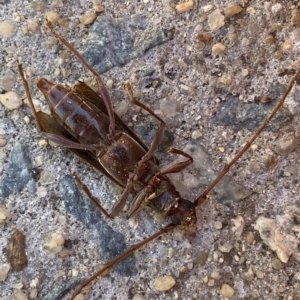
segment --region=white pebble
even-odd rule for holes
[[[4,94],[1,94],[0,97],[0,101],[7,109],[12,110],[19,108],[22,104],[22,102],[21,98],[17,93],[13,91],[9,91]]]
[[[42,186],[41,186],[37,188],[37,194],[38,198],[42,198],[46,196],[47,195],[47,191],[46,187]]]
[[[232,297],[234,293],[234,289],[230,286],[227,284],[223,284],[221,288],[220,293],[223,297],[230,298]]]
[[[10,264],[6,263],[5,263],[1,265],[0,266],[0,282],[3,281],[5,281],[9,272],[11,268]]]
[[[60,252],[63,248],[63,247],[65,240],[63,234],[58,231],[47,235],[47,236],[43,245],[45,249],[50,251],[51,252],[55,253],[55,254]]]
[[[19,289],[20,290],[15,291],[13,295],[13,299],[16,300],[26,300],[28,299],[24,292],[23,291]]]
[[[4,223],[12,217],[12,215],[5,209],[1,207],[0,208],[0,224],[3,224]]]
[[[168,275],[164,276],[162,276],[157,278],[154,283],[154,288],[158,291],[167,291],[171,289],[175,284],[176,283],[174,278],[172,276]]]

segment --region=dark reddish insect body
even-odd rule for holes
[[[114,207],[111,214],[104,212],[108,216],[113,217],[119,214],[125,204],[128,194],[133,191],[138,192],[138,196],[134,200],[128,215],[132,216],[142,208],[144,203],[149,205],[167,215],[171,214],[182,220],[187,217],[193,225],[195,221],[195,214],[192,204],[181,199],[179,194],[171,182],[165,174],[175,172],[192,163],[192,158],[181,151],[173,149],[174,153],[179,153],[189,158],[185,163],[178,163],[170,169],[161,173],[153,156],[153,151],[161,139],[165,125],[163,121],[153,142],[154,146],[149,151],[144,145],[121,120],[117,119],[116,125],[109,135],[110,123],[109,117],[104,111],[104,107],[98,107],[98,102],[102,102],[98,95],[82,82],[78,83],[72,90],[64,86],[52,83],[43,78],[38,81],[37,85],[47,100],[52,113],[51,124],[61,128],[59,133],[49,136],[49,130],[46,134],[52,140],[74,151],[81,157],[82,150],[93,159],[92,166],[98,165],[102,172],[114,181],[125,188],[124,193]],[[179,214],[182,205],[184,213],[190,207],[189,216],[184,217]],[[82,87],[89,92],[89,97],[78,88]],[[61,134],[64,128],[70,136]],[[142,104],[133,99],[138,105]],[[90,99],[95,99],[94,104]],[[151,113],[160,120],[152,111]],[[129,84],[127,89],[131,89]],[[174,207],[175,203],[178,210]]]
[[[186,161],[174,163],[160,170],[156,159],[153,155],[156,148],[162,138],[165,127],[165,122],[150,109],[134,98],[131,85],[127,83],[126,87],[133,103],[148,111],[153,116],[161,122],[149,149],[144,144],[135,133],[131,131],[113,111],[110,97],[99,76],[73,47],[52,28],[51,24],[47,23],[54,35],[74,53],[79,59],[95,76],[98,84],[98,94],[80,81],[70,89],[60,85],[56,85],[45,79],[40,79],[37,85],[44,94],[48,102],[52,112],[51,116],[35,110],[30,93],[27,81],[24,77],[21,65],[19,63],[19,70],[22,78],[29,102],[39,129],[46,137],[69,150],[90,164],[116,183],[124,187],[123,193],[109,214],[92,195],[88,189],[73,172],[74,177],[79,185],[83,188],[90,200],[108,217],[114,217],[121,212],[130,193],[135,191],[137,194],[129,210],[128,215],[132,216],[140,211],[143,207],[147,205],[170,217],[172,222],[161,230],[143,241],[133,246],[110,262],[81,285],[71,298],[72,299],[86,286],[97,277],[106,273],[122,260],[133,252],[157,237],[174,229],[177,225],[190,226],[196,224],[196,217],[195,208],[205,201],[209,192],[213,189],[229,170],[234,163],[241,157],[267,125],[271,119],[280,108],[299,75],[300,71],[297,72],[284,96],[274,110],[249,141],[223,170],[219,175],[199,197],[193,202],[183,199],[166,175],[170,173],[180,172],[194,161],[192,157],[183,151],[173,148],[169,152],[185,156]]]

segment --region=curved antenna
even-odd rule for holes
[[[229,163],[225,165],[222,171],[217,177],[207,188],[194,202],[195,207],[201,205],[207,198],[207,196],[211,191],[221,180],[228,172],[230,169],[243,154],[249,149],[252,144],[261,133],[266,127],[277,112],[282,106],[287,97],[296,81],[300,75],[300,69],[299,69],[291,81],[288,88],[285,93],[284,95],[274,109],[270,114],[252,137],[246,144],[238,153]]]

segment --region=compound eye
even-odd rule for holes
[[[192,202],[188,200],[184,200],[184,204],[185,208],[189,209],[193,207],[194,206],[193,202]]]
[[[171,219],[173,224],[177,225],[181,225],[181,221],[178,217],[174,216],[172,216]]]

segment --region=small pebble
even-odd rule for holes
[[[272,5],[271,10],[274,15],[282,11],[283,7],[282,8],[282,4],[278,3],[274,3],[276,4]]]
[[[53,25],[57,24],[55,23],[60,19],[60,15],[55,11],[51,11],[46,14],[46,19]]]
[[[230,74],[224,74],[219,78],[221,79],[219,79],[222,84],[223,82],[223,84],[228,86],[229,85],[232,83],[232,78]]]
[[[124,116],[127,113],[129,106],[128,102],[124,100],[122,100],[114,109],[115,113],[120,117]]]
[[[0,266],[0,282],[3,281],[5,281],[9,272],[11,268],[10,264],[6,263],[5,263],[1,265]]]
[[[133,300],[144,300],[146,299],[142,296],[138,294],[135,294],[132,299]]]
[[[223,297],[227,298],[231,298],[234,294],[234,289],[230,286],[227,284],[223,284],[221,288],[220,293]]]
[[[253,233],[252,232],[248,232],[246,238],[247,242],[250,244],[252,244],[254,240],[254,238],[255,238]]]
[[[277,258],[272,261],[272,265],[274,269],[278,270],[282,268],[282,262],[278,259]]]
[[[0,36],[5,37],[3,38],[8,38],[12,37],[15,33],[16,26],[8,21],[9,20],[5,20],[1,22],[0,23]]]
[[[217,271],[215,271],[211,273],[210,277],[216,280],[222,279],[221,278],[221,276],[219,272]]]
[[[43,166],[41,165],[44,163],[44,159],[42,155],[39,155],[34,158],[36,168],[37,167]]]
[[[192,9],[194,8],[194,2],[193,0],[189,0],[189,1],[182,3],[180,3],[175,6],[176,10],[178,13],[182,13]]]
[[[31,288],[35,288],[38,287],[39,283],[39,278],[33,278],[35,279],[31,280],[30,285]]]
[[[285,42],[281,44],[281,50],[285,52],[291,51],[293,48],[293,43],[290,41],[285,41]]]
[[[114,82],[113,81],[112,79],[108,79],[106,83],[106,86],[108,89],[112,89],[113,87]]]
[[[37,196],[38,198],[42,198],[46,196],[47,195],[47,191],[46,187],[42,186],[41,186],[37,188]]]
[[[97,12],[99,13],[104,12],[105,9],[104,6],[100,5],[96,5],[92,7],[94,8],[93,9]]]
[[[262,271],[258,270],[257,269],[256,274],[259,279],[263,279],[264,277],[264,273]]]
[[[218,261],[219,257],[218,252],[214,252],[213,257],[214,261]]]
[[[213,9],[214,7],[215,6],[208,4],[210,5],[204,5],[202,8],[205,13],[207,13]]]
[[[299,10],[295,8],[295,9],[292,10],[292,24],[295,25],[300,25],[300,12]]]
[[[153,88],[158,88],[160,86],[161,82],[158,80],[154,80],[152,83]]]
[[[211,287],[214,286],[215,282],[215,280],[213,279],[209,279],[208,283],[206,284]]]
[[[63,1],[64,0],[52,0],[51,3],[51,7],[54,8],[62,8],[64,6]]]
[[[221,230],[219,229],[221,229],[223,225],[222,222],[218,221],[215,221],[214,224],[215,229]]]
[[[48,234],[43,245],[45,249],[56,254],[57,253],[61,252],[63,248],[65,240],[63,235],[59,232],[53,232],[55,233]]]
[[[11,286],[12,288],[17,289],[22,289],[24,286],[25,285],[21,282],[16,282],[18,283],[13,283]]]
[[[80,293],[81,294],[79,294],[73,299],[76,300],[84,300],[85,298],[85,296],[84,295]]]
[[[245,221],[243,217],[241,216],[237,216],[237,217],[231,220],[233,224],[232,228],[232,232],[238,237],[241,235],[245,225]]]
[[[81,24],[82,23],[84,25],[88,25],[94,22],[94,21],[97,17],[98,16],[94,13],[90,13],[88,14],[87,14],[79,16],[79,20]]]
[[[38,294],[37,288],[36,290],[35,288],[31,290],[30,293],[30,299],[36,299]]]
[[[24,122],[27,124],[31,123],[30,122],[30,120],[28,116],[25,116],[24,118]]]
[[[153,214],[153,219],[156,223],[161,224],[163,224],[165,221],[166,217],[163,213],[155,211]]]
[[[198,39],[202,42],[207,45],[210,45],[212,42],[212,36],[211,34],[207,32],[202,32],[204,33],[200,33],[198,36]]]
[[[0,101],[7,109],[12,110],[19,108],[22,104],[22,102],[21,98],[17,93],[13,91],[9,91],[4,94],[1,94],[0,97]]]
[[[265,167],[269,169],[273,169],[274,166],[275,168],[276,162],[277,164],[275,157],[271,155],[267,155],[263,160],[263,163]]]
[[[234,4],[232,5],[230,5],[225,8],[225,14],[228,16],[232,16],[240,13],[244,10],[243,9],[240,5]]]
[[[242,274],[242,278],[245,279],[245,280],[250,282],[251,281],[254,279],[254,274],[251,268],[248,268],[250,269],[246,272]]]
[[[268,45],[272,45],[276,43],[276,39],[272,36],[268,36],[265,40],[265,43]]]
[[[221,43],[218,43],[214,44],[212,48],[212,52],[215,54],[219,54],[223,53],[226,48],[226,46]]]
[[[18,15],[15,17],[15,20],[18,24],[21,20],[21,17],[22,16]]]
[[[80,272],[76,269],[72,269],[71,272],[72,277],[77,277],[79,273]]]
[[[17,230],[12,234],[12,235],[9,240],[8,247],[8,252],[7,256],[11,266],[13,270],[18,272],[23,270],[27,265],[28,259],[27,260],[26,249],[26,237],[21,231]]]
[[[175,284],[176,283],[174,278],[172,276],[168,275],[164,276],[162,276],[157,278],[154,283],[154,288],[158,291],[167,291],[171,289]]]
[[[208,15],[208,22],[209,26],[212,31],[215,31],[219,29],[225,25],[225,18],[222,14],[220,9],[216,9],[216,10],[212,12],[212,13]]]
[[[196,95],[197,91],[196,92],[195,88],[188,86],[184,84],[179,84],[179,86],[178,86],[181,93],[187,96],[192,96]]]
[[[40,26],[38,22],[38,21],[33,20],[29,19],[31,20],[27,20],[27,26],[29,31],[32,32],[38,32],[40,28]]]
[[[249,72],[248,69],[242,69],[242,76],[244,77],[248,76]]]
[[[299,139],[294,136],[285,136],[277,141],[276,140],[275,147],[275,152],[280,155],[286,155],[290,153],[296,149],[298,147],[299,143]]]
[[[62,18],[58,20],[58,22],[59,26],[64,27],[66,28],[69,24],[68,20],[64,18]],[[65,74],[68,72],[64,69],[61,71]],[[65,79],[67,76],[68,75],[64,75]]]
[[[7,220],[11,219],[12,216],[10,212],[9,212],[5,209],[1,207],[0,208],[0,224],[2,224],[6,222]]]
[[[203,136],[202,132],[200,130],[197,130],[193,131],[191,135],[192,139],[196,140],[197,139],[198,139]]]
[[[44,139],[40,140],[38,142],[39,147],[44,147],[48,145],[48,141]]]
[[[219,250],[224,253],[228,253],[232,250],[233,246],[231,243],[228,242],[223,245],[219,247]]]
[[[168,251],[168,258],[172,258],[174,256],[175,252],[174,248],[169,248]]]
[[[247,13],[250,13],[248,14],[254,15],[256,12],[256,10],[252,7],[251,6],[246,9]]]
[[[14,300],[26,300],[28,299],[24,292],[22,290],[18,290],[14,292],[13,297]]]
[[[17,78],[14,72],[10,69],[6,69],[3,76],[1,77],[0,82],[0,88],[1,88],[6,91],[11,91],[15,85],[17,80]]]
[[[199,264],[201,267],[205,266],[206,263],[208,258],[209,254],[208,252],[200,251],[199,256]]]
[[[273,55],[275,59],[281,60],[280,59],[282,58],[283,54],[283,52],[279,50],[273,53],[275,54]]]

